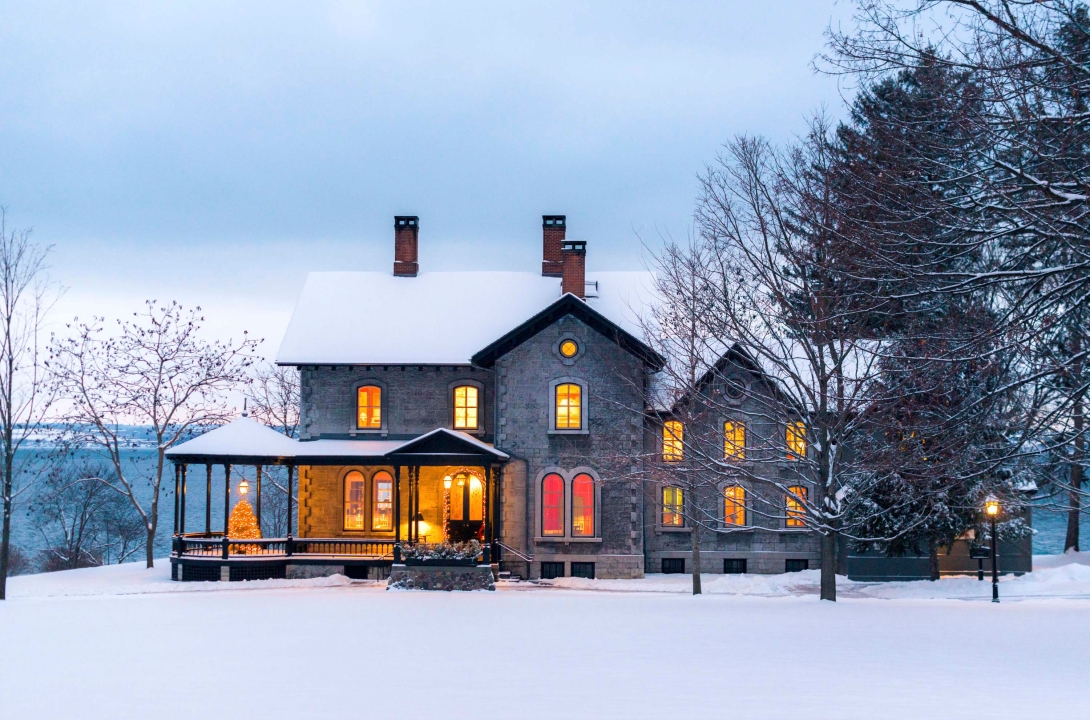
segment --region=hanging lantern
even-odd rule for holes
[[[240,483],[238,487],[239,493],[243,495],[247,494],[249,490],[249,486],[248,481],[244,478]]]
[[[452,483],[452,479],[450,475],[448,475],[443,478],[443,484],[445,489],[448,490],[450,489]]]

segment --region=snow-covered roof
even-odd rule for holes
[[[315,272],[308,275],[277,356],[278,365],[330,364],[468,364],[472,355],[560,298],[561,281],[531,272],[423,272],[415,277],[400,277],[378,272]],[[628,332],[640,338],[638,313],[652,293],[652,276],[644,271],[587,273],[587,303]]]
[[[198,456],[239,455],[274,458],[281,457],[292,457],[296,451],[298,442],[248,417],[243,416],[229,423],[176,446],[166,451],[166,456]]]
[[[402,452],[409,453],[416,451],[426,454],[435,454],[426,447],[436,441],[447,441],[448,450],[438,454],[449,454],[451,440],[459,448],[464,446],[499,459],[508,459],[508,455],[468,434],[444,428],[439,428],[409,440],[387,440],[325,439],[302,441],[290,438],[245,416],[170,449],[165,456],[178,461],[269,462],[298,459],[302,462],[319,461],[323,458],[382,458]]]

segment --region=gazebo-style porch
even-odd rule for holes
[[[391,566],[402,561],[402,549],[424,543],[477,539],[481,545],[478,563],[498,561],[496,501],[505,454],[463,433],[440,428],[411,440],[337,440],[295,441],[244,417],[174,448],[166,454],[175,466],[174,538],[171,559],[173,580],[236,580],[315,576],[340,572],[357,579],[381,577]],[[248,481],[232,492],[232,473],[243,467],[254,467],[257,528],[261,520],[261,484],[270,465],[286,469],[288,497],[293,498],[298,478],[300,514],[289,499],[286,538],[231,537],[229,525],[233,505],[246,498]],[[193,481],[205,494],[203,530],[191,531],[192,519],[187,517],[186,499]],[[223,468],[222,493],[224,519],[221,528],[212,529],[213,466]]]

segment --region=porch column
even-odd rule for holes
[[[293,493],[293,472],[294,468],[290,463],[287,467],[287,535],[290,539],[293,535],[292,521],[293,511],[292,497]]]
[[[187,464],[183,463],[181,466],[181,487],[180,510],[180,519],[179,532],[183,535],[185,534],[186,518],[187,473]]]
[[[224,463],[225,485],[224,512],[222,559],[227,560],[229,556],[229,526],[228,522],[230,511],[230,463]]]
[[[212,464],[208,463],[206,466],[207,475],[206,498],[206,523],[205,534],[210,536],[211,530],[211,500],[212,478]]]
[[[419,544],[419,524],[417,517],[420,513],[420,499],[419,501],[420,489],[419,478],[420,466],[414,466],[412,474],[414,486],[413,495],[413,503],[412,524],[413,540],[414,544]]]
[[[486,466],[486,475],[482,490],[484,494],[484,510],[483,514],[484,530],[483,537],[484,543],[482,556],[484,564],[491,564],[491,523],[492,501],[492,480],[493,470],[491,464]]]
[[[262,466],[257,464],[256,469],[256,518],[259,530],[261,526],[261,494],[262,472]]]
[[[180,502],[180,466],[176,464],[174,466],[174,517],[173,534],[176,535],[179,533]]]
[[[399,463],[395,468],[394,503],[394,522],[395,528],[394,563],[401,563],[401,483],[402,469]]]

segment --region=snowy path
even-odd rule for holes
[[[591,583],[607,592],[520,586],[493,594],[389,593],[379,584],[352,583],[339,579],[228,584],[171,584],[164,565],[152,571],[126,566],[13,579],[12,600],[0,605],[0,640],[4,661],[0,682],[0,716],[7,718],[425,718],[438,717],[511,718],[1009,718],[1082,717],[1086,711],[1086,669],[1090,660],[1090,600],[1056,598],[1089,595],[1090,567],[1078,564],[1045,569],[1025,578],[1003,580],[1003,589],[1028,599],[1000,604],[923,598],[924,593],[964,596],[967,583],[975,600],[989,584],[957,579],[935,583],[845,584],[842,603],[817,603],[808,574],[743,579],[748,587],[721,576],[706,576],[709,594],[694,599],[683,592],[689,576],[657,576],[618,587],[615,580]]]

